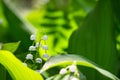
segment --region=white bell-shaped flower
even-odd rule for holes
[[[67,72],[68,71],[64,68],[62,68],[59,73],[60,74],[66,74]]]
[[[30,36],[30,40],[35,40],[36,39],[36,35],[33,34]]]
[[[34,46],[30,46],[29,49],[29,51],[36,51],[36,47]]]
[[[31,54],[27,54],[26,59],[31,59],[32,60],[33,59],[33,55]]]
[[[67,68],[69,68],[70,72],[76,72],[77,70],[76,66],[75,65],[71,65]]]
[[[42,59],[41,58],[37,58],[35,59],[36,63],[42,63]]]

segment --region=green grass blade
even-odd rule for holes
[[[76,61],[76,64],[79,65],[89,67],[94,69],[101,73],[103,75],[113,80],[120,80],[120,79],[119,79],[114,75],[106,70],[103,69],[97,66],[97,65],[90,61],[80,56],[76,55],[59,55],[57,56],[51,57],[44,65],[40,72],[42,73],[43,72],[53,67],[62,65],[71,64],[75,61]]]
[[[42,76],[37,72],[34,71],[23,65],[21,61],[16,58],[12,53],[8,51],[0,50],[0,63],[6,68],[13,79],[14,80],[43,80]]]

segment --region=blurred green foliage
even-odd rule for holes
[[[31,44],[33,42],[29,40],[29,36],[32,34],[36,34],[39,36],[42,34],[47,34],[49,37],[47,44],[49,45],[49,55],[53,55],[60,54],[67,52],[74,54],[82,55],[93,61],[99,65],[103,68],[110,71],[111,72],[120,77],[120,60],[118,60],[120,57],[120,38],[119,40],[120,32],[120,15],[119,17],[120,11],[119,9],[120,5],[120,0],[68,0],[0,0],[0,42],[4,43],[8,42],[12,42],[21,41],[21,43],[19,49],[14,53],[19,59],[24,60],[24,58],[28,50],[28,48]],[[80,66],[81,73],[82,71],[88,79],[93,80],[105,80],[105,78],[104,78],[92,70],[84,69],[83,70]],[[5,74],[2,74],[4,78],[5,78],[6,74],[4,69],[1,68],[0,71],[3,71]],[[71,33],[75,31],[73,34]],[[69,43],[69,48],[68,46]]]

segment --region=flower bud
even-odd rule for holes
[[[43,40],[48,40],[48,36],[46,35],[44,35],[43,38]]]
[[[44,55],[43,53],[43,58],[49,58],[49,56],[46,52]]]
[[[43,45],[43,47],[41,47],[45,50],[48,50],[48,46],[47,45]]]

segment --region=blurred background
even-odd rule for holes
[[[75,54],[81,55],[91,60],[99,65],[103,68],[107,70],[120,77],[120,14],[119,6],[120,8],[120,1],[118,0],[105,0],[107,1],[101,0],[0,0],[0,41],[1,43],[14,42],[21,41],[21,43],[17,51],[14,53],[19,59],[24,60],[25,56],[27,53],[29,47],[32,43],[29,38],[31,34],[37,34],[37,36],[41,36],[42,35],[47,34],[49,38],[47,42],[47,43],[49,47],[49,51],[48,53],[50,56],[64,53]],[[83,71],[82,68],[81,69],[86,76],[91,80],[98,80],[98,74],[92,70],[86,69],[86,71]],[[103,78],[99,78],[99,80],[108,80]]]
[[[1,32],[0,37],[0,41],[4,43],[5,42],[11,42],[24,40],[20,43],[22,44],[23,42],[25,49],[23,50],[27,50],[28,49],[28,45],[30,45],[29,35],[34,33],[43,34],[47,34],[49,37],[48,44],[50,48],[49,50],[51,55],[52,54],[53,54],[65,52],[67,51],[68,44],[68,40],[72,32],[78,28],[82,23],[87,13],[91,11],[95,6],[96,4],[96,0],[90,0],[92,1],[86,0],[78,0],[74,1],[70,0],[31,0],[6,0],[5,3],[2,4],[2,0],[1,1],[0,8],[0,23],[1,27],[0,32]]]

